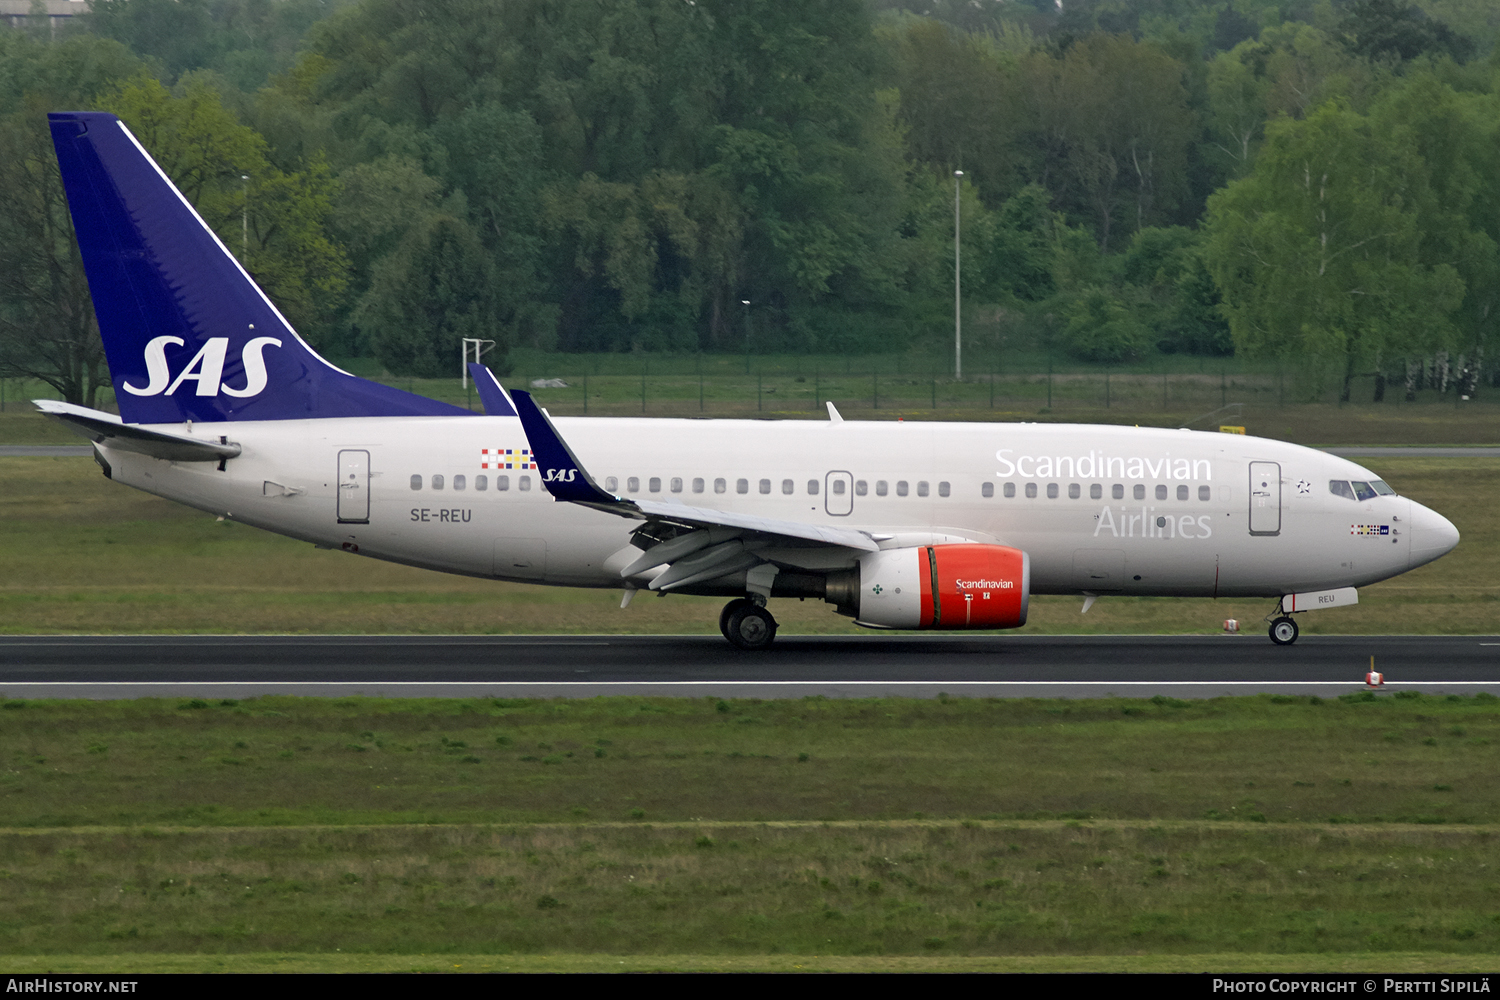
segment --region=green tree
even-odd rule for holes
[[[1082,290],[1069,304],[1065,313],[1066,323],[1063,332],[1063,346],[1073,356],[1081,360],[1099,363],[1117,363],[1138,358],[1152,348],[1152,333],[1113,289],[1090,287]]]
[[[475,233],[465,221],[448,215],[435,215],[422,226],[413,227],[399,248],[376,266],[373,284],[355,311],[354,319],[368,336],[376,357],[392,374],[428,378],[449,377],[459,370],[462,338],[497,340],[496,349],[487,355],[487,363],[501,374],[509,371],[504,360],[508,344],[496,313],[492,267]]]
[[[1345,36],[1345,43],[1351,51],[1366,58],[1408,61],[1428,53],[1447,55],[1461,62],[1473,55],[1475,46],[1472,40],[1456,34],[1445,24],[1430,17],[1417,6],[1393,0],[1352,0],[1346,8],[1340,26]]]
[[[45,114],[52,109],[92,107],[97,92],[137,70],[139,63],[118,43],[85,36],[52,43],[33,39],[20,32],[0,31],[0,126],[0,376],[34,378],[49,384],[68,401],[94,407],[99,389],[111,384]]]
[[[1464,302],[1452,315],[1458,347],[1465,349],[1484,344],[1500,318],[1500,188],[1494,168],[1495,151],[1500,147],[1500,93],[1459,93],[1429,72],[1413,69],[1380,97],[1370,111],[1371,128],[1386,140],[1414,151],[1422,166],[1421,182],[1413,191],[1412,206],[1419,220],[1422,259],[1450,264],[1463,281]]]
[[[141,74],[101,96],[100,106],[119,115],[203,217],[293,324],[316,343],[325,341],[347,285],[347,259],[326,230],[337,188],[330,169],[322,157],[315,157],[299,171],[285,172],[270,164],[264,139],[250,127],[241,125],[203,75],[187,74],[174,95],[154,78]]]
[[[1220,289],[1237,350],[1251,356],[1281,356],[1302,364],[1318,357],[1342,362],[1344,400],[1357,365],[1378,362],[1383,354],[1435,347],[1452,337],[1452,314],[1464,298],[1463,280],[1453,264],[1426,255],[1417,205],[1427,198],[1423,163],[1415,151],[1383,135],[1340,100],[1313,111],[1305,121],[1279,120],[1268,125],[1266,142],[1252,174],[1229,185],[1210,199],[1206,261]]]
[[[966,34],[934,21],[913,19],[883,34],[894,52],[901,118],[909,156],[942,172],[963,168],[989,204],[997,204],[1024,183],[1022,179],[1035,173],[1032,133],[1036,130],[1034,105],[1026,100],[1019,60],[1012,53],[987,42],[987,37]]]
[[[1101,250],[1109,248],[1117,217],[1123,217],[1132,231],[1155,221],[1182,196],[1188,148],[1196,130],[1195,117],[1187,102],[1182,65],[1157,47],[1122,36],[1092,35],[1073,43],[1059,59],[1037,52],[1029,62],[1050,162],[1055,162],[1078,206],[1093,216],[1097,240]]]

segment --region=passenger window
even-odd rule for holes
[[[917,484],[917,495],[920,497],[927,497],[929,494],[929,484],[925,481],[919,481]]]
[[[982,484],[981,493],[984,498],[992,498],[994,495],[994,484],[991,482],[986,482]]]
[[[771,480],[763,478],[759,482],[759,492],[764,495],[767,495],[771,493]]]
[[[1037,483],[1031,482],[1025,484],[1025,497],[1030,498],[1036,498],[1038,495]]]
[[[877,496],[886,496],[888,493],[888,485],[887,481],[881,480],[876,482],[876,486],[875,488]]]
[[[896,494],[900,497],[908,496],[909,488],[907,481],[898,481],[896,485]]]
[[[1183,501],[1189,500],[1190,496],[1189,486],[1184,485],[1178,485],[1176,492],[1176,500]]]
[[[855,494],[858,496],[866,496],[868,491],[867,482],[863,480],[857,480],[855,483]]]
[[[488,476],[481,474],[475,476],[475,491],[484,492],[488,490]]]
[[[661,492],[661,479],[658,477],[650,477],[648,484],[648,493],[657,493]]]
[[[444,477],[440,474],[431,476],[432,490],[442,490],[444,487]]]
[[[819,485],[818,480],[808,480],[808,495],[817,495],[819,492]],[[835,490],[836,493],[843,493],[843,482],[839,481]]]
[[[1354,500],[1355,496],[1350,484],[1346,481],[1339,481],[1335,480],[1329,482],[1329,490],[1333,495],[1342,497],[1350,500]]]
[[[701,494],[705,492],[705,480],[702,478],[694,478],[692,485],[692,492],[696,494]]]
[[[1168,487],[1163,484],[1158,484],[1155,488],[1155,499],[1160,501],[1168,499]]]
[[[530,491],[531,487],[531,477],[527,475],[518,476],[518,489],[523,492]]]
[[[1003,495],[1007,498],[1012,498],[1016,495],[1015,484],[1012,482],[1006,482],[1003,487]]]
[[[724,494],[727,490],[727,481],[723,478],[716,478],[714,481],[714,492],[717,494]]]
[[[610,476],[605,479],[605,489],[611,492],[614,492],[618,490],[618,477]]]
[[[423,485],[422,476],[418,474],[419,475],[412,475],[410,479],[410,488],[414,491],[420,491]]]
[[[1111,486],[1111,494],[1112,498],[1118,500],[1124,498],[1124,485],[1116,483]]]
[[[1211,500],[1211,487],[1202,484],[1198,489],[1198,499],[1205,502]]]
[[[638,493],[640,490],[640,481],[638,477],[629,477],[627,480],[627,492],[632,493]]]
[[[747,479],[742,478],[737,479],[736,490],[738,494],[747,494],[749,490],[749,483]]]
[[[1377,494],[1368,482],[1354,481],[1350,484],[1353,486],[1357,500],[1362,501],[1374,499]]]
[[[453,478],[453,489],[456,491],[461,491],[465,490],[467,484],[465,475],[461,474],[456,474]]]
[[[1059,486],[1055,483],[1049,483],[1047,486],[1047,498],[1054,499],[1058,498],[1059,494]]]
[[[1133,495],[1134,499],[1139,500],[1145,499],[1145,488],[1144,484],[1135,484],[1133,488]]]
[[[835,479],[832,484],[832,492],[837,496],[843,496],[846,490],[846,484],[844,480],[840,479]],[[810,491],[816,494],[816,481],[810,484],[814,488]]]
[[[949,482],[944,481],[940,481],[938,485],[938,492],[940,497],[949,497],[951,492],[951,487]]]
[[[509,491],[509,477],[505,475],[497,475],[496,480],[496,487],[497,491]]]
[[[670,490],[674,493],[681,493],[683,490],[683,479],[680,477],[673,477],[670,481]]]
[[[781,486],[781,491],[783,495],[791,495],[794,491],[794,482],[790,479],[783,479]]]
[[[1090,499],[1096,500],[1101,499],[1103,494],[1102,485],[1097,483],[1090,486]]]
[[[1079,499],[1081,496],[1081,488],[1080,484],[1074,483],[1069,485],[1068,490],[1068,495],[1070,499]]]

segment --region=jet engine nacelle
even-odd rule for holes
[[[859,561],[857,600],[849,602],[859,625],[896,629],[999,629],[1020,627],[1026,623],[1029,603],[1030,561],[1026,552],[1005,546],[978,544],[942,544],[885,550],[864,555]]]

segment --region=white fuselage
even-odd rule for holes
[[[605,489],[618,495],[867,531],[885,548],[965,540],[1011,545],[1030,554],[1032,592],[1197,596],[1269,596],[1370,584],[1436,558],[1452,548],[1458,534],[1444,517],[1398,495],[1356,501],[1330,492],[1330,480],[1375,480],[1353,462],[1296,445],[1239,435],[1099,425],[556,418],[554,422],[582,464]],[[166,461],[101,445],[115,480],[199,509],[319,545],[440,571],[577,587],[619,587],[634,521],[575,504],[555,502],[520,454],[530,446],[516,417],[422,417],[296,420],[160,426],[156,429],[241,444],[243,454],[224,463]],[[816,572],[853,565],[850,553],[806,553],[800,568]]]

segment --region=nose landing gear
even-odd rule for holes
[[[727,603],[720,614],[720,631],[728,641],[742,650],[757,651],[769,648],[775,637],[778,625],[768,609],[747,598],[738,598]]]
[[[1296,641],[1299,635],[1299,627],[1291,617],[1283,615],[1272,620],[1269,629],[1269,635],[1273,643],[1280,645],[1291,645]]]

